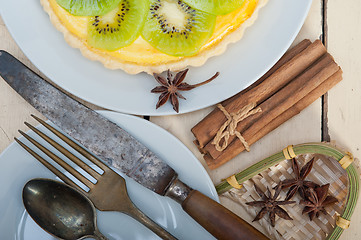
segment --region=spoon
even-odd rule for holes
[[[96,225],[96,213],[93,203],[85,196],[77,190],[63,183],[54,180],[38,178],[31,180],[24,186],[22,195],[25,208],[29,214],[39,226],[52,235],[58,238],[66,240],[70,240],[82,239],[87,237],[91,237],[98,240],[107,240],[107,238],[101,234]]]

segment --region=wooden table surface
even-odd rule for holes
[[[293,45],[305,38],[313,39],[322,39],[330,52],[344,71],[344,80],[325,95],[302,112],[269,134],[252,146],[251,152],[245,152],[216,170],[209,170],[198,151],[192,142],[194,138],[189,130],[214,108],[212,107],[187,114],[161,117],[150,117],[151,121],[169,131],[181,140],[195,155],[207,170],[215,184],[227,177],[282,149],[287,145],[307,142],[330,141],[336,141],[337,145],[347,149],[360,159],[361,137],[361,37],[361,0],[334,0],[330,1],[324,0],[314,0],[306,21]],[[0,78],[0,151],[2,151],[12,142],[14,137],[19,137],[18,129],[27,130],[23,123],[25,120],[36,124],[30,117],[31,113],[39,114],[19,96]],[[11,53],[37,72],[35,68],[23,54],[12,38],[0,16],[0,48]],[[343,233],[341,239],[361,239],[361,205],[358,205],[352,218],[350,228]],[[243,210],[228,200],[221,198],[221,203],[250,222],[251,217],[245,217]],[[94,108],[98,107],[89,105]]]

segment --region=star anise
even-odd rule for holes
[[[305,179],[306,177],[310,172],[313,166],[314,160],[314,158],[313,158],[303,166],[301,170],[299,170],[299,166],[296,159],[294,157],[292,160],[292,169],[296,176],[294,179],[288,179],[283,181],[278,185],[282,185],[282,189],[289,188],[290,188],[288,192],[285,200],[290,200],[296,193],[298,191],[301,197],[305,199],[305,190],[309,188],[314,188],[318,186],[317,184],[311,181],[306,181]]]
[[[250,206],[258,207],[262,207],[261,211],[259,212],[253,221],[257,221],[263,218],[267,212],[269,214],[269,218],[272,226],[273,228],[275,225],[275,216],[278,215],[278,216],[287,220],[293,220],[284,209],[279,206],[282,205],[294,204],[296,202],[294,201],[277,201],[277,199],[281,190],[281,186],[279,184],[276,188],[273,197],[268,187],[267,188],[268,196],[260,190],[257,186],[258,185],[254,185],[255,190],[262,199],[263,200],[259,201],[247,202],[246,204]]]
[[[309,217],[311,221],[313,220],[316,215],[317,219],[319,217],[319,213],[321,212],[326,215],[328,213],[325,209],[325,207],[335,203],[339,201],[336,198],[332,196],[328,196],[328,192],[329,186],[331,184],[326,184],[321,186],[314,189],[310,188],[306,190],[306,199],[308,200],[301,200],[300,203],[301,204],[305,205],[305,209],[304,207],[302,214],[308,213]]]
[[[172,105],[174,110],[178,113],[179,111],[179,102],[178,97],[185,100],[187,99],[178,92],[181,91],[188,91],[205,84],[215,79],[219,75],[218,71],[214,76],[207,80],[203,82],[197,84],[191,85],[183,82],[187,74],[188,68],[184,70],[179,72],[173,77],[173,75],[168,69],[167,74],[167,78],[165,78],[159,74],[154,73],[153,75],[156,80],[161,86],[154,87],[151,91],[153,93],[161,93],[158,101],[156,105],[156,109],[163,105],[170,99]]]

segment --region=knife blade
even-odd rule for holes
[[[164,195],[168,186],[176,176],[175,171],[142,144],[125,131],[109,120],[75,100],[71,98],[39,77],[17,60],[6,53],[2,53],[0,65],[1,65],[1,74],[11,87],[15,90],[29,103],[52,122],[109,165],[118,169],[142,185],[159,194]]]
[[[107,164],[118,169],[145,187],[161,195],[165,195],[180,203],[186,212],[218,239],[267,239],[264,235],[233,213],[216,202],[189,187],[178,179],[175,171],[135,138],[117,125],[96,112],[70,97],[43,79],[7,52],[0,50],[0,74],[9,85],[29,103],[52,122]]]

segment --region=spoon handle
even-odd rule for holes
[[[110,240],[102,234],[97,228],[94,232],[94,235],[92,237],[96,240]]]
[[[148,217],[132,203],[127,207],[129,207],[127,211],[123,212],[132,217],[139,222],[159,236],[162,239],[173,240],[177,240],[177,238],[176,238]]]

